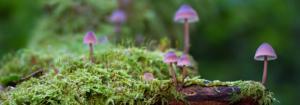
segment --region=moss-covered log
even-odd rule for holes
[[[208,87],[204,86],[194,85],[193,86],[185,87],[183,92],[182,93],[187,96],[185,99],[188,102],[186,103],[179,100],[172,100],[168,103],[171,105],[184,105],[188,103],[192,105],[235,105],[259,105],[259,103],[252,97],[247,97],[243,98],[236,102],[232,103],[231,104],[229,100],[232,98],[234,92],[238,93],[236,94],[241,94],[241,90],[239,87],[235,86],[212,86]],[[159,105],[162,103],[157,103],[157,105]]]
[[[230,81],[222,82],[217,80],[211,81],[201,78],[197,72],[197,63],[189,56],[193,65],[187,68],[187,76],[184,82],[185,91],[182,93],[176,92],[173,79],[169,79],[169,65],[162,62],[167,51],[173,50],[179,56],[183,55],[182,52],[171,49],[159,50],[160,46],[155,50],[148,50],[150,44],[145,47],[137,48],[132,45],[130,40],[122,46],[116,46],[109,44],[100,44],[94,47],[94,53],[95,63],[91,65],[89,54],[89,48],[81,43],[84,36],[77,34],[75,35],[65,35],[60,38],[49,38],[49,46],[29,47],[30,48],[20,50],[13,54],[6,54],[0,62],[0,69],[1,85],[7,91],[0,91],[0,105],[23,104],[51,104],[78,105],[82,104],[91,105],[117,105],[121,104],[136,105],[150,105],[158,103],[165,103],[171,104],[175,102],[181,102],[186,103],[192,99],[190,95],[195,93],[188,89],[188,87],[199,86],[201,89],[212,88],[211,91],[215,90],[219,94],[226,91],[219,86],[240,88],[233,90],[227,90],[229,94],[223,94],[228,96],[224,102],[231,104],[241,102],[249,97],[253,99],[260,104],[272,104],[278,102],[273,96],[272,92],[266,91],[264,86],[260,82],[250,81]],[[182,78],[180,68],[174,65],[174,71],[177,78],[177,82],[181,83]],[[152,73],[155,79],[152,81],[143,81],[143,73]],[[209,90],[205,90],[196,94],[197,100]],[[14,89],[6,89],[10,84],[11,80],[15,84]],[[42,73],[39,76],[29,75],[32,74]],[[38,71],[43,69],[43,73]]]

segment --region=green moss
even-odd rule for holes
[[[239,87],[241,90],[241,94],[234,92],[233,95],[232,99],[230,99],[231,103],[238,101],[242,98],[245,97],[254,97],[255,100],[260,104],[268,105],[273,103],[280,102],[274,98],[273,97],[273,93],[268,91],[264,91],[266,90],[264,86],[259,82],[251,81],[237,81],[233,83],[228,86],[239,86]]]
[[[242,93],[237,93],[233,88],[233,93],[230,93],[234,96],[230,99],[226,101],[230,101],[230,103],[233,103],[238,101],[242,98],[248,97],[252,97],[260,104],[268,105],[276,103],[279,103],[279,101],[274,98],[273,93],[269,91],[266,91],[264,86],[259,82],[251,81],[238,81],[226,82],[222,82],[218,80],[215,80],[212,82],[205,84],[204,81],[209,81],[204,79],[198,79],[201,77],[199,76],[191,78],[188,77],[185,79],[184,86],[197,85],[208,86],[237,86],[240,88],[241,92]],[[181,82],[181,78],[177,79],[178,82]],[[217,88],[215,87],[215,90],[218,92]]]
[[[89,58],[89,47],[81,43],[87,30],[93,29],[98,37],[108,37],[114,35],[113,24],[107,22],[106,18],[117,8],[117,2],[104,0],[79,0],[75,1],[69,0],[52,0],[42,2],[44,8],[47,14],[38,21],[37,27],[33,32],[33,36],[27,48],[20,50],[15,53],[6,54],[0,62],[0,77],[6,77],[12,73],[24,77],[38,70],[44,70],[44,75],[37,78],[32,78],[17,85],[15,90],[6,92],[0,91],[0,104],[54,104],[132,104],[153,104],[159,100],[165,103],[172,99],[179,99],[184,101],[184,95],[176,92],[173,81],[169,76],[169,64],[163,64],[164,55],[170,50],[175,50],[166,48],[168,41],[166,40],[157,41],[163,44],[159,48],[153,44],[145,44],[140,48],[133,47],[132,40],[126,40],[120,45],[112,45],[108,43],[102,43],[94,46],[94,52],[95,64],[91,65]],[[195,84],[205,86],[215,86],[219,85],[228,86],[240,86],[242,94],[233,93],[233,98],[227,101],[235,102],[244,97],[253,96],[260,104],[270,104],[278,102],[273,96],[272,92],[266,92],[264,86],[257,82],[251,81],[223,82],[216,80],[211,83],[205,84],[206,79],[200,79],[197,73],[197,66],[191,56],[190,57],[193,65],[187,68],[187,77],[183,85],[188,86]],[[135,26],[124,24],[122,28],[122,38],[142,33],[137,30],[143,30],[146,36],[161,38],[161,35],[166,35],[166,30],[157,17],[149,16],[155,12],[145,4],[148,4],[137,0],[136,5],[144,5],[143,9],[133,6],[131,14],[138,13],[143,13],[132,19]],[[151,82],[142,82],[142,74],[147,72],[153,73],[155,79]],[[173,65],[178,84],[181,82],[181,69]],[[176,27],[168,27],[172,30],[172,35],[182,36]],[[179,56],[184,54],[178,50],[174,52]],[[52,67],[58,70],[59,74],[56,75]],[[0,82],[4,87],[6,82]],[[142,25],[145,22],[151,24]],[[160,49],[158,50],[148,50],[150,49]],[[114,71],[116,75],[113,77]],[[171,2],[175,4],[178,2]],[[159,13],[162,11],[155,11]]]
[[[91,65],[89,58],[89,47],[81,43],[85,33],[74,35],[66,35],[58,39],[54,39],[49,38],[46,45],[40,46],[30,46],[26,49],[20,50],[14,54],[8,54],[4,56],[0,63],[0,76],[4,77],[11,73],[13,73],[24,77],[38,70],[44,70],[44,74],[37,78],[32,78],[16,86],[16,90],[0,93],[0,104],[42,104],[106,104],[153,104],[160,100],[166,104],[169,100],[178,99],[184,101],[184,95],[176,92],[173,81],[169,76],[169,64],[163,64],[163,58],[169,49],[164,52],[157,50],[152,51],[147,50],[148,44],[140,48],[133,47],[130,41],[125,43],[121,46],[120,45],[100,44],[94,46],[94,52],[95,64]],[[249,81],[223,82],[216,80],[211,83],[204,84],[205,79],[200,79],[200,76],[194,77],[199,74],[194,73],[198,67],[190,55],[189,57],[194,64],[186,69],[188,77],[185,79],[184,86],[194,85],[211,86],[221,85],[226,86],[240,86],[242,93],[240,94],[233,93],[233,98],[227,101],[235,102],[244,97],[253,96],[259,103],[270,104],[278,102],[273,96],[271,92],[266,92],[264,87],[259,82]],[[142,74],[148,72],[153,73],[156,79],[150,82],[144,82],[142,79]],[[178,83],[181,83],[181,69],[174,65]],[[58,70],[59,74],[56,75],[52,67]],[[177,51],[175,53],[180,56],[184,53]],[[115,71],[115,77],[113,75]]]
[[[159,80],[155,79],[149,84],[142,81],[137,80],[128,75],[125,75],[129,72],[125,70],[119,70],[116,73],[116,81],[112,81],[110,73],[107,69],[98,68],[94,66],[90,67],[79,69],[71,73],[62,74],[54,75],[53,73],[47,74],[39,78],[33,78],[17,86],[16,90],[7,93],[0,98],[4,100],[3,104],[22,104],[28,102],[32,104],[46,103],[57,104],[77,104],[81,103],[90,104],[95,104],[112,103],[116,104],[127,103],[132,105],[137,103],[146,104],[152,104],[157,101],[161,99],[166,102],[172,97],[180,99],[184,99],[184,96],[178,93],[176,93],[174,87],[172,87],[173,81],[171,80]]]
[[[159,100],[167,103],[167,102],[173,98],[183,100],[185,96],[181,94],[176,92],[175,88],[174,88],[172,79],[166,80],[161,80],[155,79],[151,82],[145,82],[135,79],[125,73],[129,72],[125,70],[119,70],[116,73],[117,77],[114,81],[110,78],[112,77],[111,72],[107,71],[107,69],[99,68],[96,66],[91,66],[93,67],[88,67],[77,70],[71,73],[59,74],[55,75],[52,73],[47,74],[38,78],[33,78],[17,86],[16,90],[7,93],[1,92],[1,100],[4,101],[0,104],[23,104],[25,103],[38,104],[42,103],[47,104],[47,103],[54,104],[81,104],[79,103],[88,104],[120,104],[124,103],[133,105],[136,104],[153,104]],[[258,82],[250,81],[239,81],[235,82],[219,82],[218,85],[236,86],[240,86],[241,90],[241,94],[238,94],[234,91],[232,99],[228,100],[233,103],[239,100],[244,97],[253,97],[261,104],[272,104],[278,101],[273,97],[271,92],[264,91],[264,87]],[[187,85],[197,84],[199,85],[210,86],[215,84],[203,84],[204,79],[198,79],[198,76],[193,78],[187,78],[187,82],[184,83]]]
[[[221,92],[216,88],[218,87],[214,87],[214,88],[216,92]]]

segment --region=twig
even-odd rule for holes
[[[32,77],[38,77],[38,74],[41,74],[42,76],[43,70],[37,70],[39,71],[35,71],[35,72],[31,74],[27,77],[22,78],[17,81],[16,84],[19,84],[26,80],[30,79]]]
[[[59,73],[57,69],[54,68],[54,65],[52,65],[52,67],[55,72],[55,74],[58,74]]]

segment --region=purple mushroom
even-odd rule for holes
[[[186,4],[184,4],[184,6],[183,4],[175,14],[174,19],[174,21],[180,23],[184,23],[185,29],[185,49],[184,54],[188,54],[189,46],[189,36],[188,23],[195,22],[199,20],[198,16],[196,11],[188,5]]]
[[[109,19],[111,23],[115,24],[115,29],[117,40],[119,39],[118,36],[119,38],[119,33],[121,29],[120,25],[125,22],[126,22],[127,18],[127,16],[125,12],[121,10],[118,9],[114,11],[110,17],[110,19]]]
[[[83,44],[88,44],[90,48],[90,54],[91,52],[90,56],[92,65],[94,63],[93,59],[92,55],[93,57],[93,49],[92,45],[94,45],[98,44],[98,42],[97,38],[94,33],[93,31],[88,31],[85,36],[84,39]]]
[[[267,61],[269,60],[273,60],[277,59],[277,56],[273,48],[267,43],[262,43],[264,44],[260,45],[256,52],[254,59],[260,61],[264,61],[264,70],[262,82],[262,85],[266,84],[265,83],[266,78],[267,74]]]
[[[191,64],[190,60],[189,59],[186,55],[184,55],[180,57],[178,61],[177,66],[183,66],[183,70],[182,79],[180,87],[180,91],[182,91],[184,81],[186,73],[185,66],[190,66]]]
[[[145,73],[143,76],[143,81],[145,81],[145,82],[149,80],[152,81],[154,79],[153,75],[149,73]]]
[[[178,88],[176,77],[175,74],[173,70],[172,62],[177,62],[178,60],[178,56],[173,52],[175,51],[169,51],[166,55],[164,59],[164,62],[162,63],[170,63],[171,72],[173,77],[174,82],[176,90],[178,91],[177,87]]]

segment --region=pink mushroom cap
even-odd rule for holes
[[[88,31],[85,36],[83,42],[83,44],[94,44],[92,45],[98,44],[98,40],[93,31]]]
[[[174,19],[174,21],[180,23],[184,23],[184,22],[186,18],[188,23],[199,21],[198,15],[197,13],[193,8],[186,4],[184,4],[184,6],[183,4],[175,14]]]
[[[173,52],[175,51],[169,51],[166,55],[164,59],[164,60],[163,64],[164,63],[177,62],[178,60],[178,56]]]
[[[189,59],[186,55],[184,55],[180,57],[177,63],[177,66],[185,66],[183,65],[187,66],[190,66],[191,64],[190,60]]]
[[[264,56],[267,56],[267,60],[273,60],[277,59],[277,56],[273,48],[267,43],[262,43],[264,44],[260,45],[256,52],[256,53],[254,57],[254,59],[260,61],[264,61]]]
[[[154,79],[153,75],[149,73],[145,73],[143,76],[143,80],[145,81],[149,80],[152,81]]]
[[[110,22],[115,23],[121,23],[126,22],[127,18],[127,16],[125,12],[121,10],[118,9],[114,11],[110,17],[109,21],[110,19]]]

